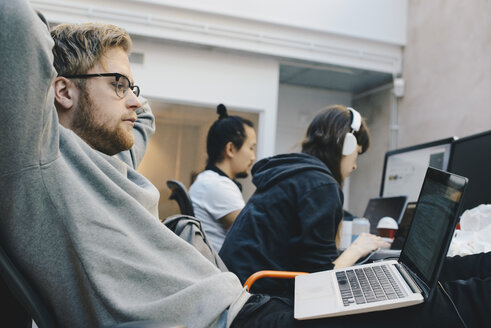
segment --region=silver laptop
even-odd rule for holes
[[[295,290],[294,317],[299,320],[329,317],[384,310],[420,304],[430,297],[436,286],[442,265],[458,220],[459,209],[463,193],[467,182],[466,178],[429,167],[427,171],[404,247],[398,260],[383,261],[335,270],[324,271],[295,277]]]

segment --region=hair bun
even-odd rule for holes
[[[227,108],[223,104],[219,104],[217,107],[217,113],[219,116],[218,120],[219,119],[227,118],[228,116],[227,112]]]

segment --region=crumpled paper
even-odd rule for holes
[[[458,255],[463,256],[483,252],[487,252],[491,251],[491,204],[482,204],[472,209],[466,210],[462,215],[460,221],[460,230],[455,231],[448,253],[448,256],[454,256]]]

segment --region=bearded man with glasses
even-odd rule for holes
[[[184,324],[191,327],[225,326],[229,307],[243,290],[235,274],[221,271],[192,246],[161,224],[158,215],[159,191],[135,170],[142,159],[149,139],[154,132],[154,118],[146,101],[138,97],[140,90],[134,83],[128,56],[132,40],[122,28],[106,24],[64,24],[54,27],[50,33],[26,0],[0,0],[0,21],[3,27],[0,32],[0,98],[3,104],[1,108],[4,126],[0,131],[0,208],[1,216],[0,242],[1,246],[47,303],[59,327],[101,327],[127,321],[154,319],[170,325]]]
[[[75,25],[67,24],[57,25],[51,32],[56,45],[53,49],[54,57],[54,65],[58,75],[54,81],[55,101],[60,123],[65,127],[72,130],[93,148],[109,155],[113,155],[131,148],[135,142],[133,132],[137,118],[136,109],[142,106],[138,97],[140,92],[139,87],[131,83],[132,78],[128,56],[131,45],[131,39],[123,30],[116,26],[88,23]]]

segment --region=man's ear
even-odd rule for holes
[[[69,110],[74,106],[77,95],[77,89],[73,82],[68,79],[64,77],[59,76],[55,78],[53,86],[54,86],[55,100],[58,109],[65,110]]]
[[[233,158],[236,152],[236,148],[232,142],[230,141],[226,144],[225,149],[225,157],[229,158]]]

